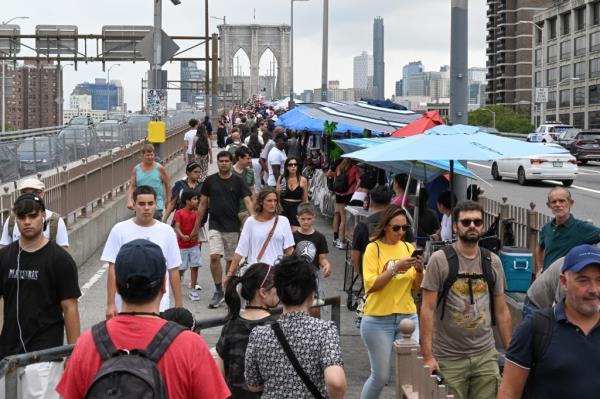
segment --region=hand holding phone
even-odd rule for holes
[[[411,256],[411,257],[416,258],[424,255],[424,249],[420,248],[418,248],[414,250]]]

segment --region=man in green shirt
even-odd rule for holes
[[[559,186],[551,189],[548,195],[548,200],[547,205],[552,211],[554,218],[542,227],[540,234],[539,243],[536,253],[536,273],[545,270],[556,260],[566,255],[573,247],[584,244],[594,245],[600,241],[600,228],[588,222],[577,219],[571,214],[570,210],[574,203],[570,191],[564,187]]]
[[[248,186],[253,196],[255,195],[254,180],[254,173],[252,167],[252,160],[250,150],[246,147],[241,147],[236,150],[235,154],[237,162],[232,167],[232,173],[241,177]],[[239,217],[241,225],[241,228],[243,228],[244,223],[249,216],[249,213],[243,201],[240,201]]]

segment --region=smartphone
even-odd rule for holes
[[[414,250],[411,256],[411,257],[415,258],[421,256],[423,256],[424,252],[424,249],[420,248],[418,248]]]

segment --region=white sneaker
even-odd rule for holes
[[[191,290],[189,293],[189,299],[192,301],[199,301],[200,299],[200,297],[197,291],[195,290]]]
[[[345,249],[346,247],[345,243],[342,241],[338,239],[336,244],[335,245],[336,248],[341,249]]]

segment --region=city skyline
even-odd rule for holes
[[[425,4],[393,0],[381,0],[364,8],[364,0],[330,1],[329,20],[329,80],[339,80],[342,87],[351,87],[353,76],[353,58],[363,50],[372,50],[372,30],[374,17],[380,16],[387,20],[385,54],[385,96],[389,98],[394,92],[395,82],[401,78],[401,68],[411,60],[418,59],[431,68],[447,64],[450,56],[450,3],[446,0],[430,0]],[[148,25],[152,23],[152,8],[150,4],[141,6],[139,0],[126,3],[108,0],[102,3],[86,4],[85,13],[76,0],[55,0],[52,10],[73,10],[68,13],[47,12],[46,2],[35,0],[28,3],[10,3],[3,8],[3,21],[16,16],[29,16],[31,19],[14,21],[21,26],[21,33],[33,33],[36,25],[48,24],[77,25],[80,33],[99,33],[103,25]],[[297,93],[320,86],[320,51],[322,36],[322,1],[312,0],[296,4],[294,25],[295,73],[294,88]],[[210,1],[210,16],[227,16],[227,24],[289,24],[289,2],[275,2],[231,0],[225,4]],[[199,3],[183,0],[181,5],[175,7],[169,2],[163,3],[163,31],[173,35],[204,35],[204,5]],[[469,66],[485,66],[486,3],[469,4]],[[111,71],[111,78],[122,80],[125,89],[125,100],[131,110],[139,110],[141,78],[150,67],[145,61],[133,64],[123,63]],[[79,64],[77,74],[71,66],[64,69],[64,92],[69,94],[78,83],[104,77],[100,63]],[[167,63],[163,68],[169,71],[169,80],[179,79],[180,63]],[[169,91],[169,106],[173,107],[180,100],[179,91]],[[211,18],[209,28],[211,34],[222,21]],[[203,47],[191,53],[203,57]]]

